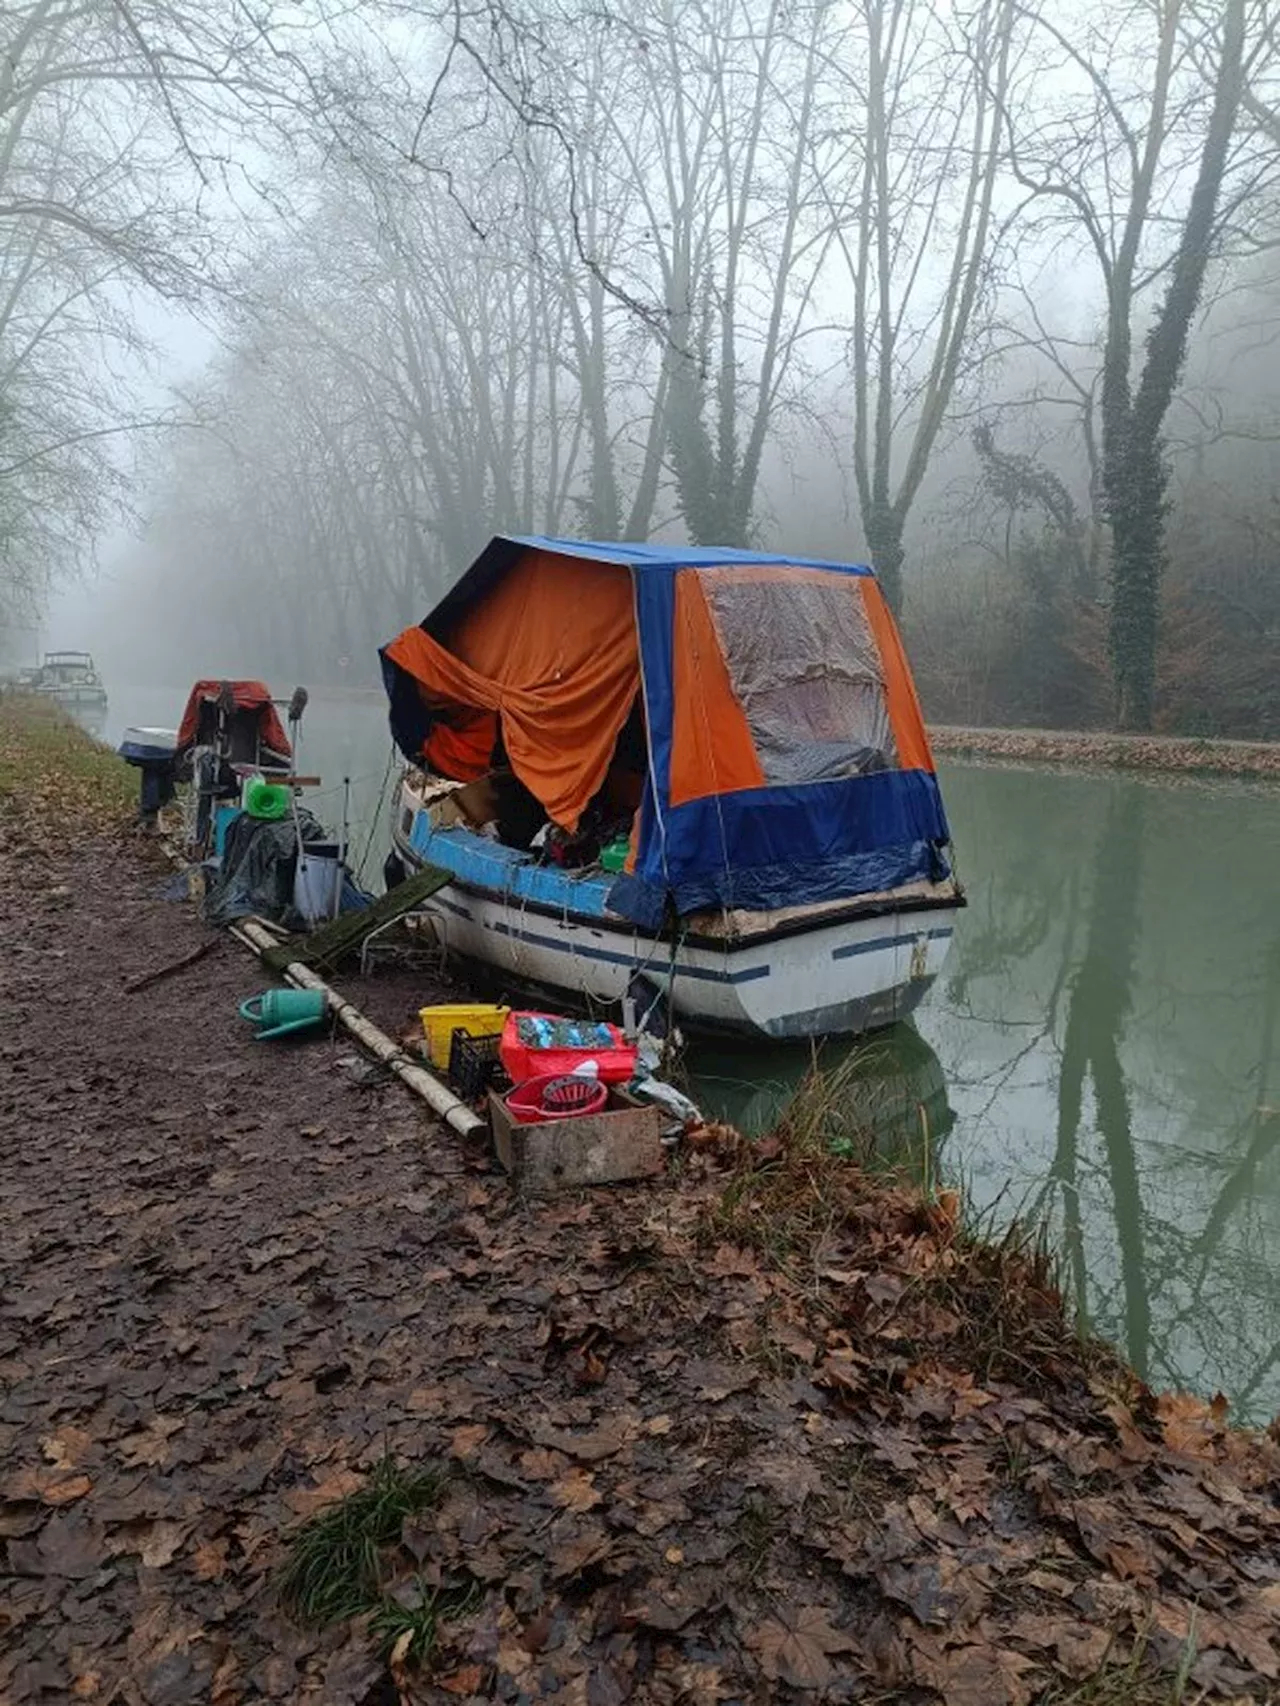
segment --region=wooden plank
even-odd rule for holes
[[[261,957],[271,969],[281,974],[289,964],[336,966],[342,958],[358,950],[365,938],[375,930],[404,916],[453,880],[453,872],[427,864],[418,872],[364,909],[343,914],[333,921],[303,936],[288,938],[278,946],[265,951]]]
[[[661,1140],[662,1116],[658,1108],[632,1101],[619,1091],[611,1090],[608,1108],[600,1113],[533,1124],[515,1122],[502,1099],[490,1092],[489,1109],[495,1149],[500,1162],[523,1194],[548,1195],[565,1190],[653,1177],[665,1171],[665,1157]]]

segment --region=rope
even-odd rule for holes
[[[396,754],[396,748],[393,741],[389,749],[387,761],[380,786],[377,805],[370,819],[369,829],[364,848],[356,872],[357,880],[363,887],[365,868],[385,809],[386,793]],[[367,778],[358,778],[361,782]]]

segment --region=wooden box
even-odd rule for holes
[[[603,1112],[537,1123],[517,1123],[500,1097],[490,1092],[489,1109],[495,1148],[500,1162],[523,1193],[542,1195],[589,1185],[605,1184],[655,1176],[664,1172],[665,1158],[661,1139],[662,1117],[659,1108],[638,1101],[611,1087],[607,1106]]]

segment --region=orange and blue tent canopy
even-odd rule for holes
[[[728,906],[756,910],[880,891],[946,871],[942,850],[949,836],[918,701],[894,621],[869,568],[825,560],[718,548],[503,537],[495,539],[420,626],[407,629],[381,651],[394,737],[408,759],[461,781],[476,779],[490,769],[500,736],[512,768],[555,821],[572,830],[605,781],[619,736],[639,696],[647,734],[648,770],[627,873],[614,885],[610,907],[652,928],[668,916]]]

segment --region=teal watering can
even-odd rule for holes
[[[321,990],[297,989],[271,989],[244,1001],[239,1008],[240,1015],[258,1027],[255,1040],[268,1040],[321,1023],[326,1015],[327,1005],[325,992]]]

